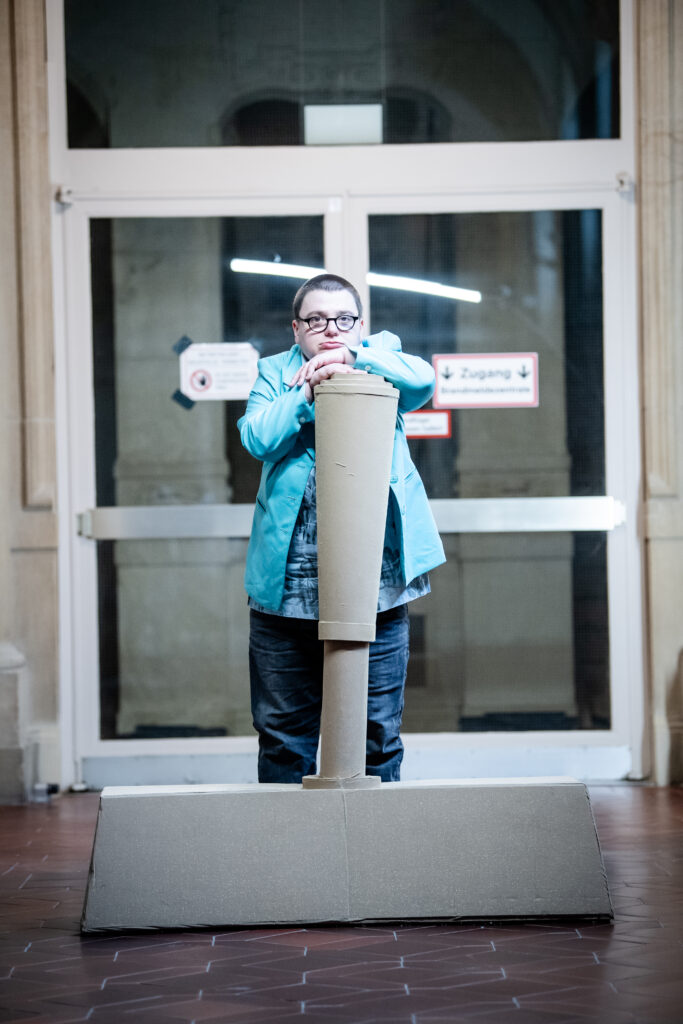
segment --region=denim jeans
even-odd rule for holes
[[[315,774],[322,700],[323,646],[317,635],[318,621],[263,614],[252,609],[250,613],[250,667],[252,712],[254,725],[259,735],[258,782],[298,783],[306,775]],[[384,781],[399,781],[403,751],[400,731],[409,648],[409,618],[406,604],[377,615],[376,640],[369,645],[368,722],[366,752],[367,774],[379,776]]]

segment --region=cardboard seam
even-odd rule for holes
[[[347,794],[342,788],[341,792],[343,815],[343,834],[344,854],[345,880],[346,906],[346,921],[351,920],[351,900],[350,877],[350,871],[348,841],[348,819]]]

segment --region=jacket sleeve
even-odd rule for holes
[[[434,391],[435,383],[435,374],[432,366],[422,358],[402,353],[400,339],[394,334],[384,331],[363,341],[357,346],[349,346],[356,356],[355,368],[382,376],[400,391],[398,409],[401,413],[418,409],[430,399]]]
[[[314,420],[313,404],[307,402],[303,386],[281,391],[282,384],[274,382],[273,377],[260,360],[258,378],[250,394],[245,413],[237,423],[243,446],[257,459],[267,462],[276,462],[287,455],[297,441],[302,426]]]

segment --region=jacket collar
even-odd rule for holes
[[[283,383],[289,383],[290,379],[296,372],[306,361],[302,351],[298,343],[295,343],[289,351],[285,355],[282,366],[282,375],[281,379]],[[314,445],[306,445],[305,450],[311,459],[315,461],[315,450]]]
[[[288,384],[292,377],[305,361],[301,348],[298,344],[294,344],[289,351],[282,353],[282,359],[280,368],[281,376],[281,383]]]

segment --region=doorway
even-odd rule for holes
[[[242,452],[235,426],[245,402],[199,403],[189,410],[172,399],[178,384],[177,340],[250,342],[263,356],[290,346],[289,306],[298,278],[281,276],[283,266],[328,267],[360,282],[372,330],[390,329],[401,335],[405,349],[423,356],[531,352],[538,356],[540,399],[536,408],[452,408],[448,436],[415,437],[409,441],[443,536],[449,561],[432,574],[432,594],[411,606],[412,650],[405,712],[406,778],[478,774],[576,774],[585,777],[623,777],[637,766],[641,723],[630,696],[642,686],[629,613],[639,576],[628,573],[633,489],[618,425],[634,401],[619,327],[620,251],[627,226],[619,196],[601,191],[589,196],[556,193],[539,208],[538,197],[334,197],[270,203],[186,201],[182,204],[86,200],[74,204],[65,217],[67,274],[88,284],[71,295],[70,375],[76,383],[71,417],[82,459],[73,464],[72,501],[81,523],[73,545],[76,759],[87,783],[255,779],[255,744],[248,703],[247,608],[241,580],[259,467]],[[444,283],[482,296],[473,304],[382,281]],[[236,274],[230,267],[235,258],[271,264],[278,273]]]

